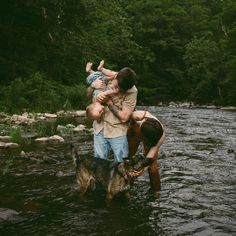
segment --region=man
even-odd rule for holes
[[[108,159],[109,150],[112,149],[114,156],[116,162],[123,162],[123,158],[128,158],[128,143],[127,138],[128,122],[136,105],[137,99],[137,89],[135,86],[136,79],[136,75],[134,71],[127,67],[119,71],[111,82],[113,86],[117,87],[120,91],[118,93],[111,96],[106,95],[104,92],[99,93],[96,98],[98,102],[108,104],[105,106],[103,115],[100,121],[93,121],[94,135],[94,156],[100,158],[104,159]],[[95,82],[91,84],[90,91],[92,86],[92,88],[98,88]]]

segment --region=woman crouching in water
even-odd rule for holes
[[[159,120],[148,111],[134,111],[132,114],[132,118],[130,126],[127,133],[129,148],[129,157],[134,156],[138,149],[140,143],[142,142],[144,147],[145,154],[145,158],[143,163],[142,168],[149,166],[148,169],[150,180],[151,189],[155,192],[159,192],[161,188],[160,175],[158,169],[158,162],[157,164],[158,154],[159,150],[164,141],[165,134],[163,126]]]

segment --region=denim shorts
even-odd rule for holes
[[[103,131],[103,129],[98,135],[94,134],[94,156],[98,158],[104,159],[108,159],[108,155],[110,150],[112,150],[114,155],[115,162],[123,162],[123,158],[127,158],[128,156],[128,145],[127,136],[122,136],[114,138],[104,138]]]

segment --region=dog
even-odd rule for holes
[[[121,163],[115,163],[112,161],[92,157],[84,156],[79,156],[79,155],[74,145],[71,145],[71,153],[76,169],[76,180],[80,187],[79,194],[81,199],[84,199],[84,195],[89,189],[93,189],[98,183],[106,192],[106,198],[109,203],[117,193],[123,193],[128,200],[130,197],[130,193],[129,191],[135,177],[139,176],[144,170],[138,171],[137,172],[137,168],[144,159],[139,157],[134,158],[130,158]]]

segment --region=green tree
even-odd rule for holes
[[[187,69],[188,77],[189,81],[188,81],[190,93],[190,98],[194,101],[201,103],[207,103],[221,99],[220,88],[220,84],[219,77],[221,66],[222,59],[220,51],[215,42],[203,38],[197,39],[199,38],[194,38],[191,42],[186,45],[186,51],[184,57]]]

